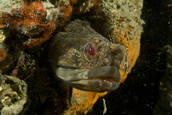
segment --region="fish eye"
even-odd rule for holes
[[[86,54],[91,56],[95,56],[96,50],[96,48],[94,44],[89,43],[89,45],[88,43],[85,49],[85,52]]]
[[[89,43],[85,45],[84,50],[84,58],[85,56],[84,60],[85,59],[88,61],[92,61],[90,62],[97,60],[97,49],[95,44],[93,43]]]

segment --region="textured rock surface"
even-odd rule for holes
[[[17,115],[22,111],[27,100],[27,84],[23,81],[13,76],[2,75],[1,73],[0,78],[0,110],[2,115]]]
[[[11,9],[14,8],[20,8],[22,3],[21,0],[0,0],[0,12],[6,12],[11,13]]]

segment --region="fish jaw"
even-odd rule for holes
[[[56,75],[65,82],[66,82],[73,87],[77,88],[78,89],[89,91],[102,92],[106,91],[110,91],[114,90],[118,88],[120,84],[120,80],[121,76],[120,77],[119,69],[113,66],[101,66],[103,67],[98,67],[90,69],[79,69],[60,67],[56,69]]]

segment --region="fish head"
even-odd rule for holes
[[[111,43],[110,41],[92,29],[92,28],[88,26],[84,28],[86,29],[80,29],[82,32],[73,31],[61,32],[56,35],[55,39],[52,44],[51,47],[50,59],[52,67],[56,75],[56,77],[62,80],[73,87],[83,90],[101,92],[105,91],[109,91],[117,89],[119,86],[121,77],[119,72],[121,63],[124,63],[121,61],[124,61],[127,53],[126,49],[123,45]],[[82,24],[79,26],[83,26]]]

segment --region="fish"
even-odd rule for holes
[[[51,66],[55,74],[56,78],[61,80],[70,86],[81,90],[97,92],[111,91],[116,90],[120,86],[120,82],[121,78],[120,71],[121,70],[125,73],[127,73],[130,66],[129,65],[128,54],[126,49],[124,45],[112,42],[94,30],[87,21],[76,19],[68,24],[62,32],[57,33],[52,42],[50,46],[49,54],[48,54]]]

